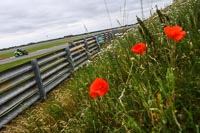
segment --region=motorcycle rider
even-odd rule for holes
[[[23,55],[23,52],[19,49],[17,49],[14,54],[15,56],[19,56]]]
[[[18,49],[14,52],[14,56],[16,57],[24,55],[28,55],[28,52],[26,50],[22,50]]]

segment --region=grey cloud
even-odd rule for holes
[[[91,24],[93,26],[92,29],[96,28],[97,29],[101,28],[106,25],[109,25],[108,18],[105,5],[103,0],[1,0],[0,9],[0,36],[2,37],[9,38],[9,35],[14,35],[12,34],[18,33],[22,35],[25,34],[29,34],[33,33],[38,36],[44,31],[44,32],[48,30],[53,30],[57,28],[63,29],[62,33],[68,28],[72,28],[71,25],[75,23],[83,23],[87,25]],[[140,9],[140,0],[126,0],[126,5],[124,9],[124,0],[106,0],[107,4],[112,20],[112,21],[116,21],[117,17],[123,15],[123,12],[125,9],[125,13],[129,13],[129,16],[132,23],[135,16],[135,10],[137,14]],[[167,2],[169,0],[143,0],[144,8],[149,8],[148,1],[152,1],[156,2],[163,1]],[[77,31],[77,28],[75,28],[74,33],[78,33],[81,31]],[[71,33],[74,30],[68,29]],[[92,21],[93,25],[89,22]],[[108,28],[107,26],[103,28]]]
[[[83,4],[77,1],[74,1],[73,7],[71,6],[66,6],[72,4],[72,1],[67,2],[62,0],[56,2],[52,0],[53,4],[49,4],[50,2],[46,0],[41,1],[35,0],[34,2],[28,3],[24,1],[19,2],[19,5],[25,5],[22,7],[16,7],[10,3],[6,6],[4,5],[0,13],[4,15],[0,15],[0,24],[5,28],[0,28],[0,32],[5,32],[7,28],[9,32],[13,31],[18,32],[15,30],[25,30],[35,28],[41,28],[44,26],[52,26],[56,24],[66,23],[73,23],[85,18],[91,18],[94,16],[94,12],[96,14],[100,14],[102,10],[93,6],[86,6],[88,5],[92,5],[95,3],[93,2],[88,2]],[[27,28],[23,28],[23,25],[26,25]],[[8,27],[4,24],[9,24],[9,27]],[[6,12],[5,8],[9,8]],[[13,28],[17,26],[19,27],[15,28]]]

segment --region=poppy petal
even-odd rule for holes
[[[174,26],[170,27],[171,26],[166,26],[164,29],[164,31],[168,38],[170,38],[178,42],[179,41],[186,35],[186,32],[184,31],[182,31],[182,27],[178,26]]]
[[[89,94],[92,98],[97,98],[98,95],[99,94],[94,91],[90,91]]]
[[[145,44],[143,43],[138,43],[134,45],[131,49],[132,52],[139,54],[143,54],[146,50],[147,48]]]
[[[89,93],[91,97],[96,98],[98,95],[103,96],[106,94],[109,88],[109,85],[108,84],[104,79],[100,78],[96,78],[92,83],[90,87],[90,92]]]
[[[176,36],[174,36],[174,40],[178,42],[187,34],[185,33],[187,32],[183,31],[181,33]]]

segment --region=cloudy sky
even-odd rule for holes
[[[118,20],[122,24],[131,24],[136,22],[136,15],[141,17],[141,7],[140,0],[1,0],[0,7],[0,49],[29,43],[34,42],[56,38],[71,34],[77,34],[86,32],[84,26],[85,25],[89,32],[92,31],[119,26]],[[162,8],[170,4],[172,0],[143,0],[144,16],[146,19],[149,15],[150,9],[155,8],[155,4]],[[108,9],[111,20],[110,22],[109,19],[107,9]]]

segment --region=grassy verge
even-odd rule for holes
[[[102,49],[102,53],[86,67],[79,69],[71,79],[61,84],[48,96],[48,100],[30,109],[23,115],[18,117],[12,124],[7,126],[5,132],[30,132],[34,133],[43,132],[133,132],[139,133],[144,132],[199,132],[200,121],[200,107],[199,103],[200,89],[200,35],[200,10],[197,9],[200,7],[200,1],[196,0],[190,0],[189,2],[181,3],[175,3],[156,17],[155,16],[144,22],[140,22],[138,29],[134,29],[125,34],[122,38],[117,39],[105,49]],[[100,77],[107,81],[109,85],[109,90],[105,96],[94,99],[88,95],[89,88],[93,80]],[[167,37],[164,31],[164,25],[178,25],[182,27],[184,31],[187,31],[187,35],[181,40],[177,42]],[[148,45],[146,53],[141,55],[135,54],[130,50],[134,44],[142,41]]]

